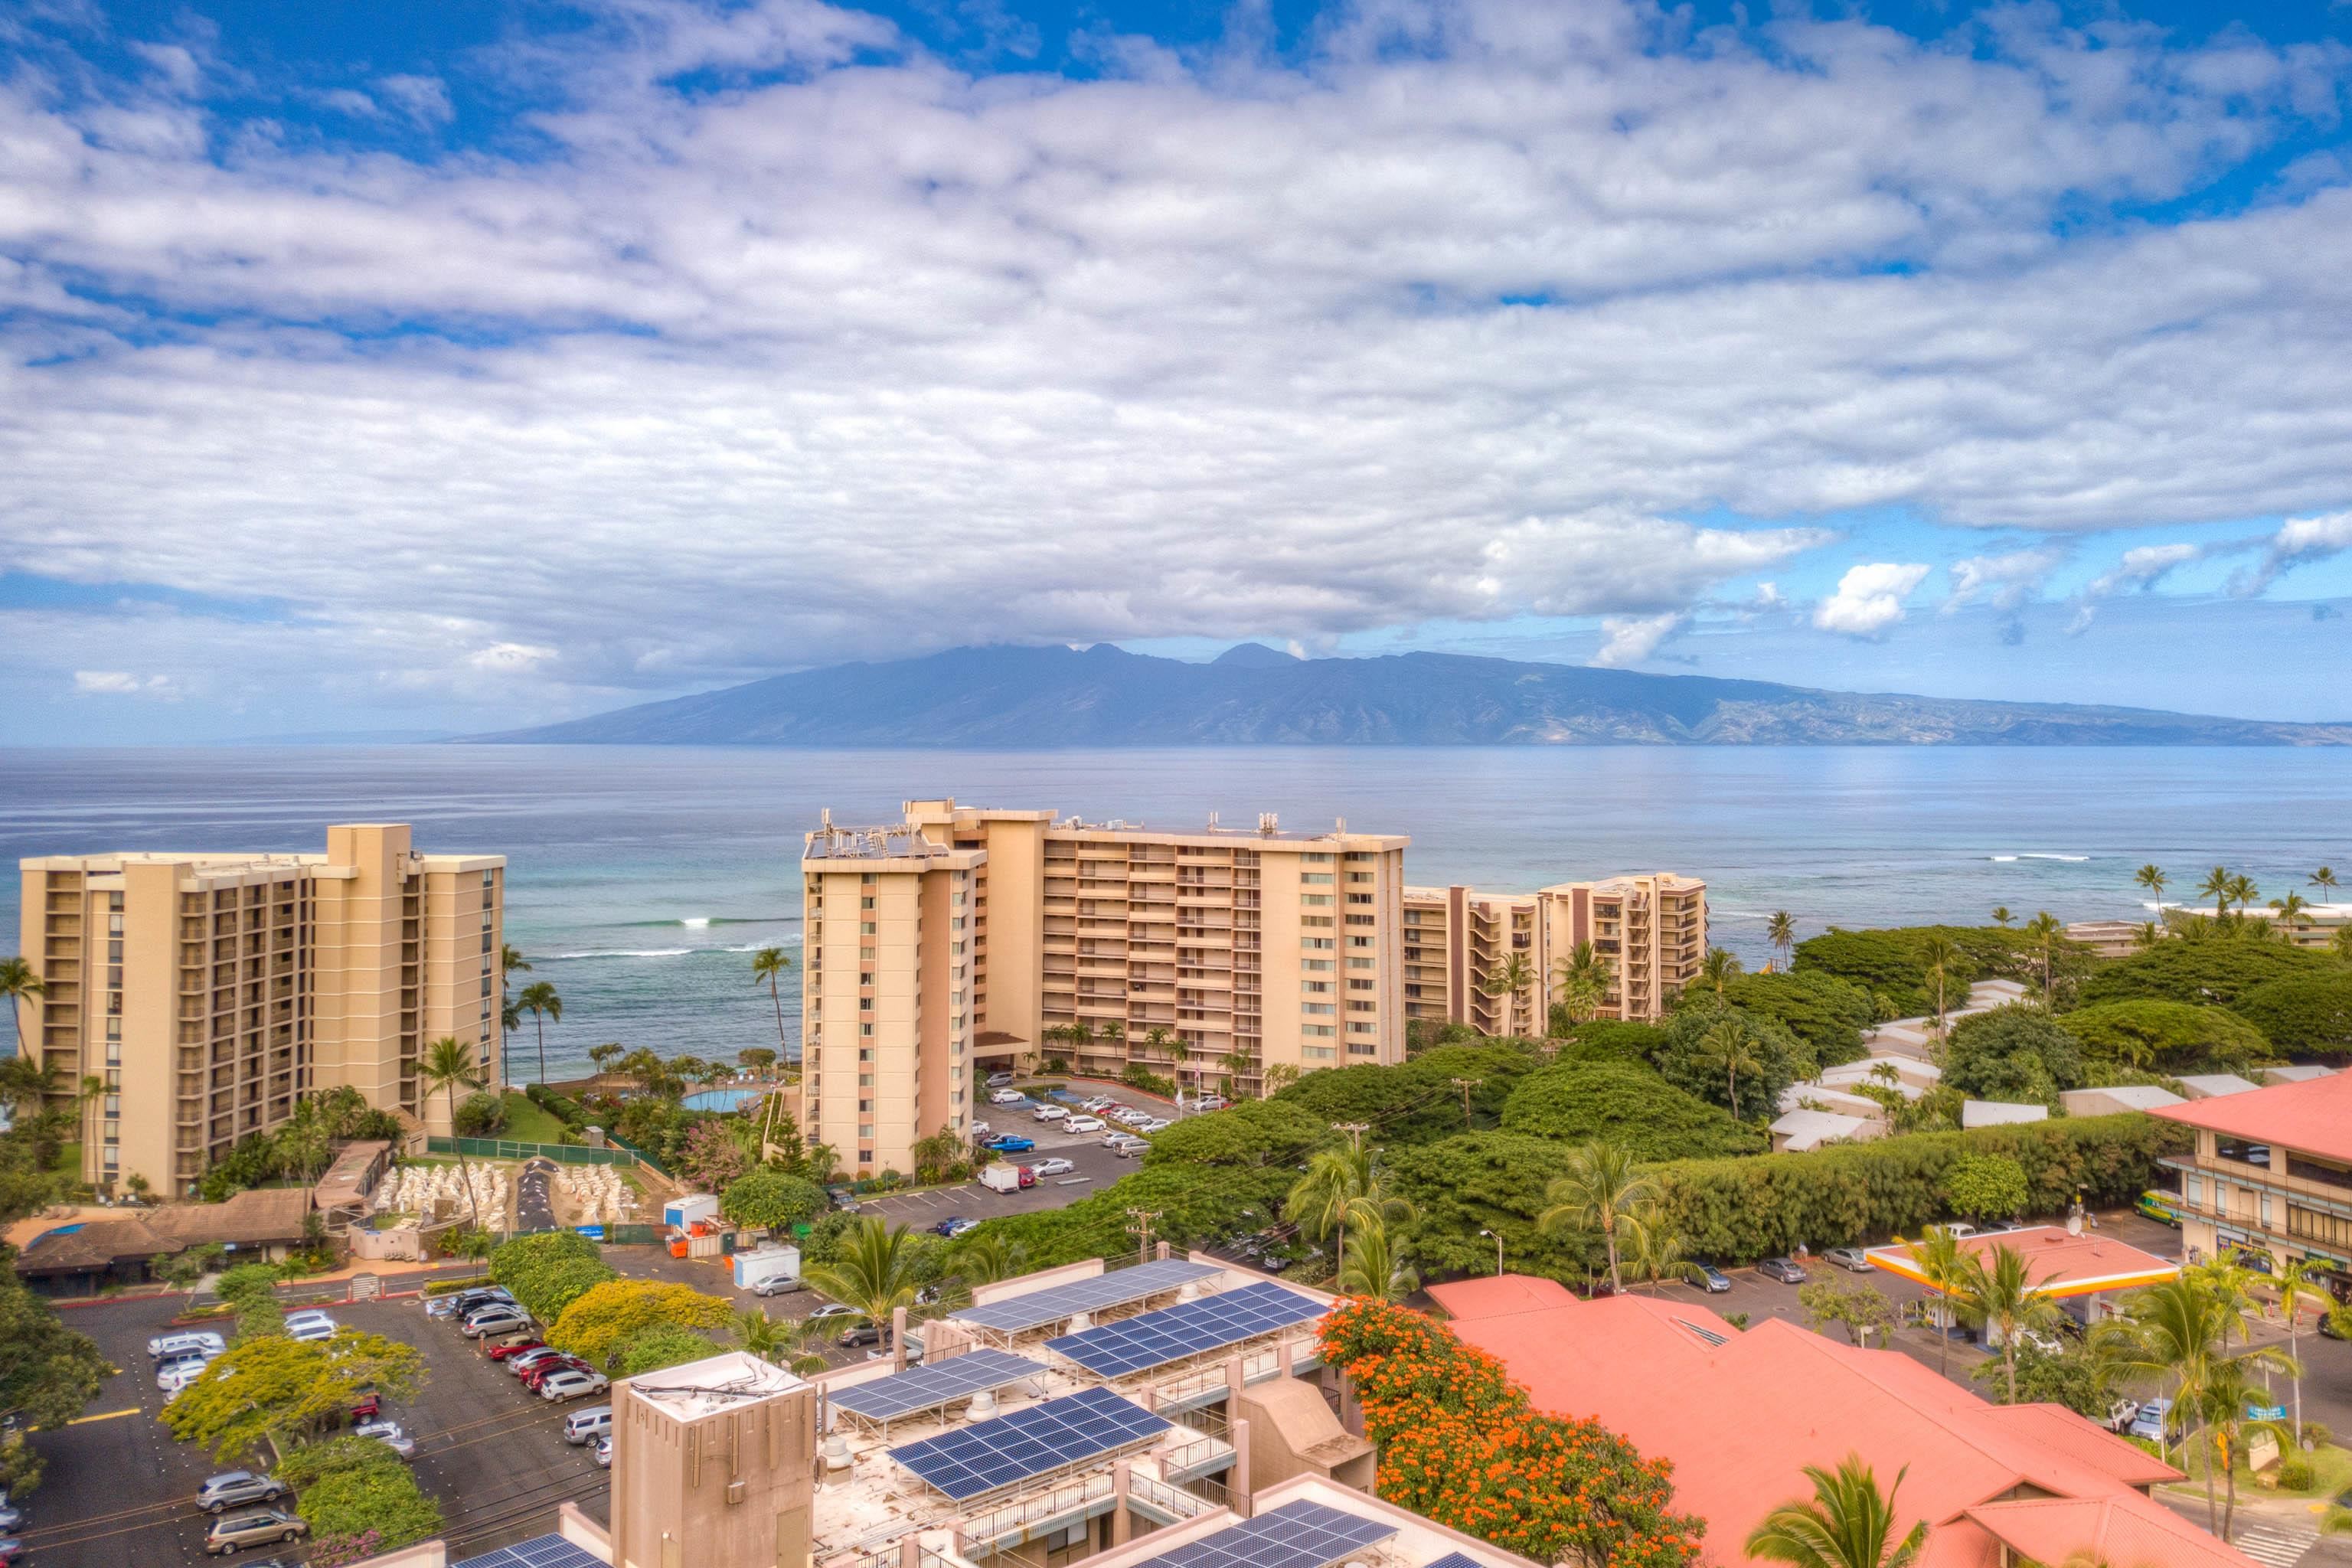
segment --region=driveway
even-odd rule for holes
[[[555,1163],[543,1158],[532,1158],[522,1166],[517,1184],[517,1228],[525,1231],[554,1228],[555,1220],[551,1194],[551,1180],[556,1171]]]

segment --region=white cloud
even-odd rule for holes
[[[1817,628],[1859,638],[1875,638],[1905,618],[1905,603],[1931,570],[1924,563],[1880,563],[1859,564],[1846,571],[1833,594],[1815,606],[1811,622]]]
[[[2249,575],[2232,584],[2232,590],[2244,596],[2265,591],[2281,574],[2296,567],[2326,560],[2352,548],[2352,510],[2322,516],[2290,519],[2267,541],[2263,559]]]
[[[73,674],[74,690],[80,695],[171,695],[173,682],[163,674],[142,678],[130,672],[108,670],[75,670]]]
[[[1998,611],[2014,612],[2072,552],[2064,546],[2053,543],[1993,556],[1977,555],[1954,563],[1949,569],[1952,589],[1940,612],[1948,615],[1966,604],[1983,597]]]
[[[2183,542],[2128,549],[2116,565],[2094,579],[2075,599],[2074,612],[2064,629],[2066,636],[2081,636],[2096,618],[2098,601],[2124,593],[2151,591],[2178,567],[2195,562],[2209,553],[2207,546]]]
[[[2193,195],[2343,85],[2336,54],[2233,39],[2200,52],[2130,26],[2082,36],[2023,8],[1976,47],[1921,44],[1857,21],[1781,23],[1688,47],[1646,5],[1451,0],[1359,9],[1295,69],[1237,42],[1189,61],[1127,39],[1100,45],[1121,78],[973,79],[914,50],[880,18],[797,0],[726,5],[606,0],[583,34],[509,48],[502,63],[555,108],[533,121],[548,156],[477,148],[436,161],[272,142],[189,96],[235,62],[166,59],[113,96],[64,95],[38,72],[0,79],[1,469],[10,476],[0,544],[23,572],[286,600],[296,616],[223,640],[223,689],[299,668],[336,689],[564,703],[961,641],[1334,636],[1447,618],[1666,617],[1835,538],[1803,520],[1885,506],[1961,525],[2072,531],[2341,508],[2352,458],[2352,360],[2339,351],[2352,279],[2308,258],[2352,252],[2352,190],[2315,176],[2294,200],[2192,223],[2053,233],[2053,215]],[[1856,636],[1893,624],[1913,584],[1817,605],[1815,625]],[[182,668],[168,622],[79,660]],[[445,85],[376,78],[371,101],[446,123]],[[729,88],[688,96],[660,84],[697,70]],[[1987,574],[1969,593],[2030,592]]]
[[[1663,642],[1683,629],[1690,616],[1682,612],[1672,612],[1637,618],[1605,617],[1601,623],[1606,640],[1589,663],[1602,668],[1620,668],[1638,664],[1649,658]]]

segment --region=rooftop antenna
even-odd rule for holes
[[[1258,830],[1261,836],[1271,837],[1277,832],[1278,816],[1274,813],[1260,813],[1258,820]]]
[[[1219,828],[1220,821],[1220,813],[1215,810],[1211,810],[1208,815],[1207,826],[1210,831],[1215,831]]]
[[[1344,836],[1348,830],[1345,816],[1335,817],[1335,834]]]

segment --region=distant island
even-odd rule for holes
[[[1757,681],[1667,675],[1432,653],[1304,659],[1247,642],[1204,664],[1133,654],[1111,646],[964,647],[901,661],[844,664],[531,729],[464,738],[478,743],[598,743],[1013,749],[1212,745],[2209,745],[2337,746],[2352,744],[2352,723],[2271,722],[2124,708],[1834,692]]]

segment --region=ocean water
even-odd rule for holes
[[[129,849],[318,850],[331,820],[407,820],[425,848],[504,853],[509,859],[508,937],[564,998],[564,1017],[545,1031],[548,1077],[587,1071],[587,1048],[605,1040],[719,1059],[779,1038],[773,1002],[750,977],[750,952],[772,942],[798,954],[800,835],[829,806],[839,823],[887,820],[905,798],[934,795],[1192,829],[1213,811],[1244,826],[1271,810],[1287,829],[1351,828],[1409,834],[1412,879],[1519,889],[1630,870],[1669,868],[1707,879],[1718,942],[1759,964],[1767,914],[1785,908],[1806,935],[1828,926],[1985,919],[1994,904],[2074,919],[2147,917],[2131,873],[2148,860],[2167,868],[2180,896],[2217,862],[2254,877],[2265,899],[2299,889],[2323,862],[2352,879],[2352,752],[2237,749],[1275,748],[1005,753],[691,748],[409,746],[358,748],[0,751],[0,856]],[[18,880],[0,878],[0,952],[15,950]],[[538,1077],[536,1036],[528,1018],[509,1054],[518,1077]],[[784,1037],[797,1050],[797,991],[787,978]]]

